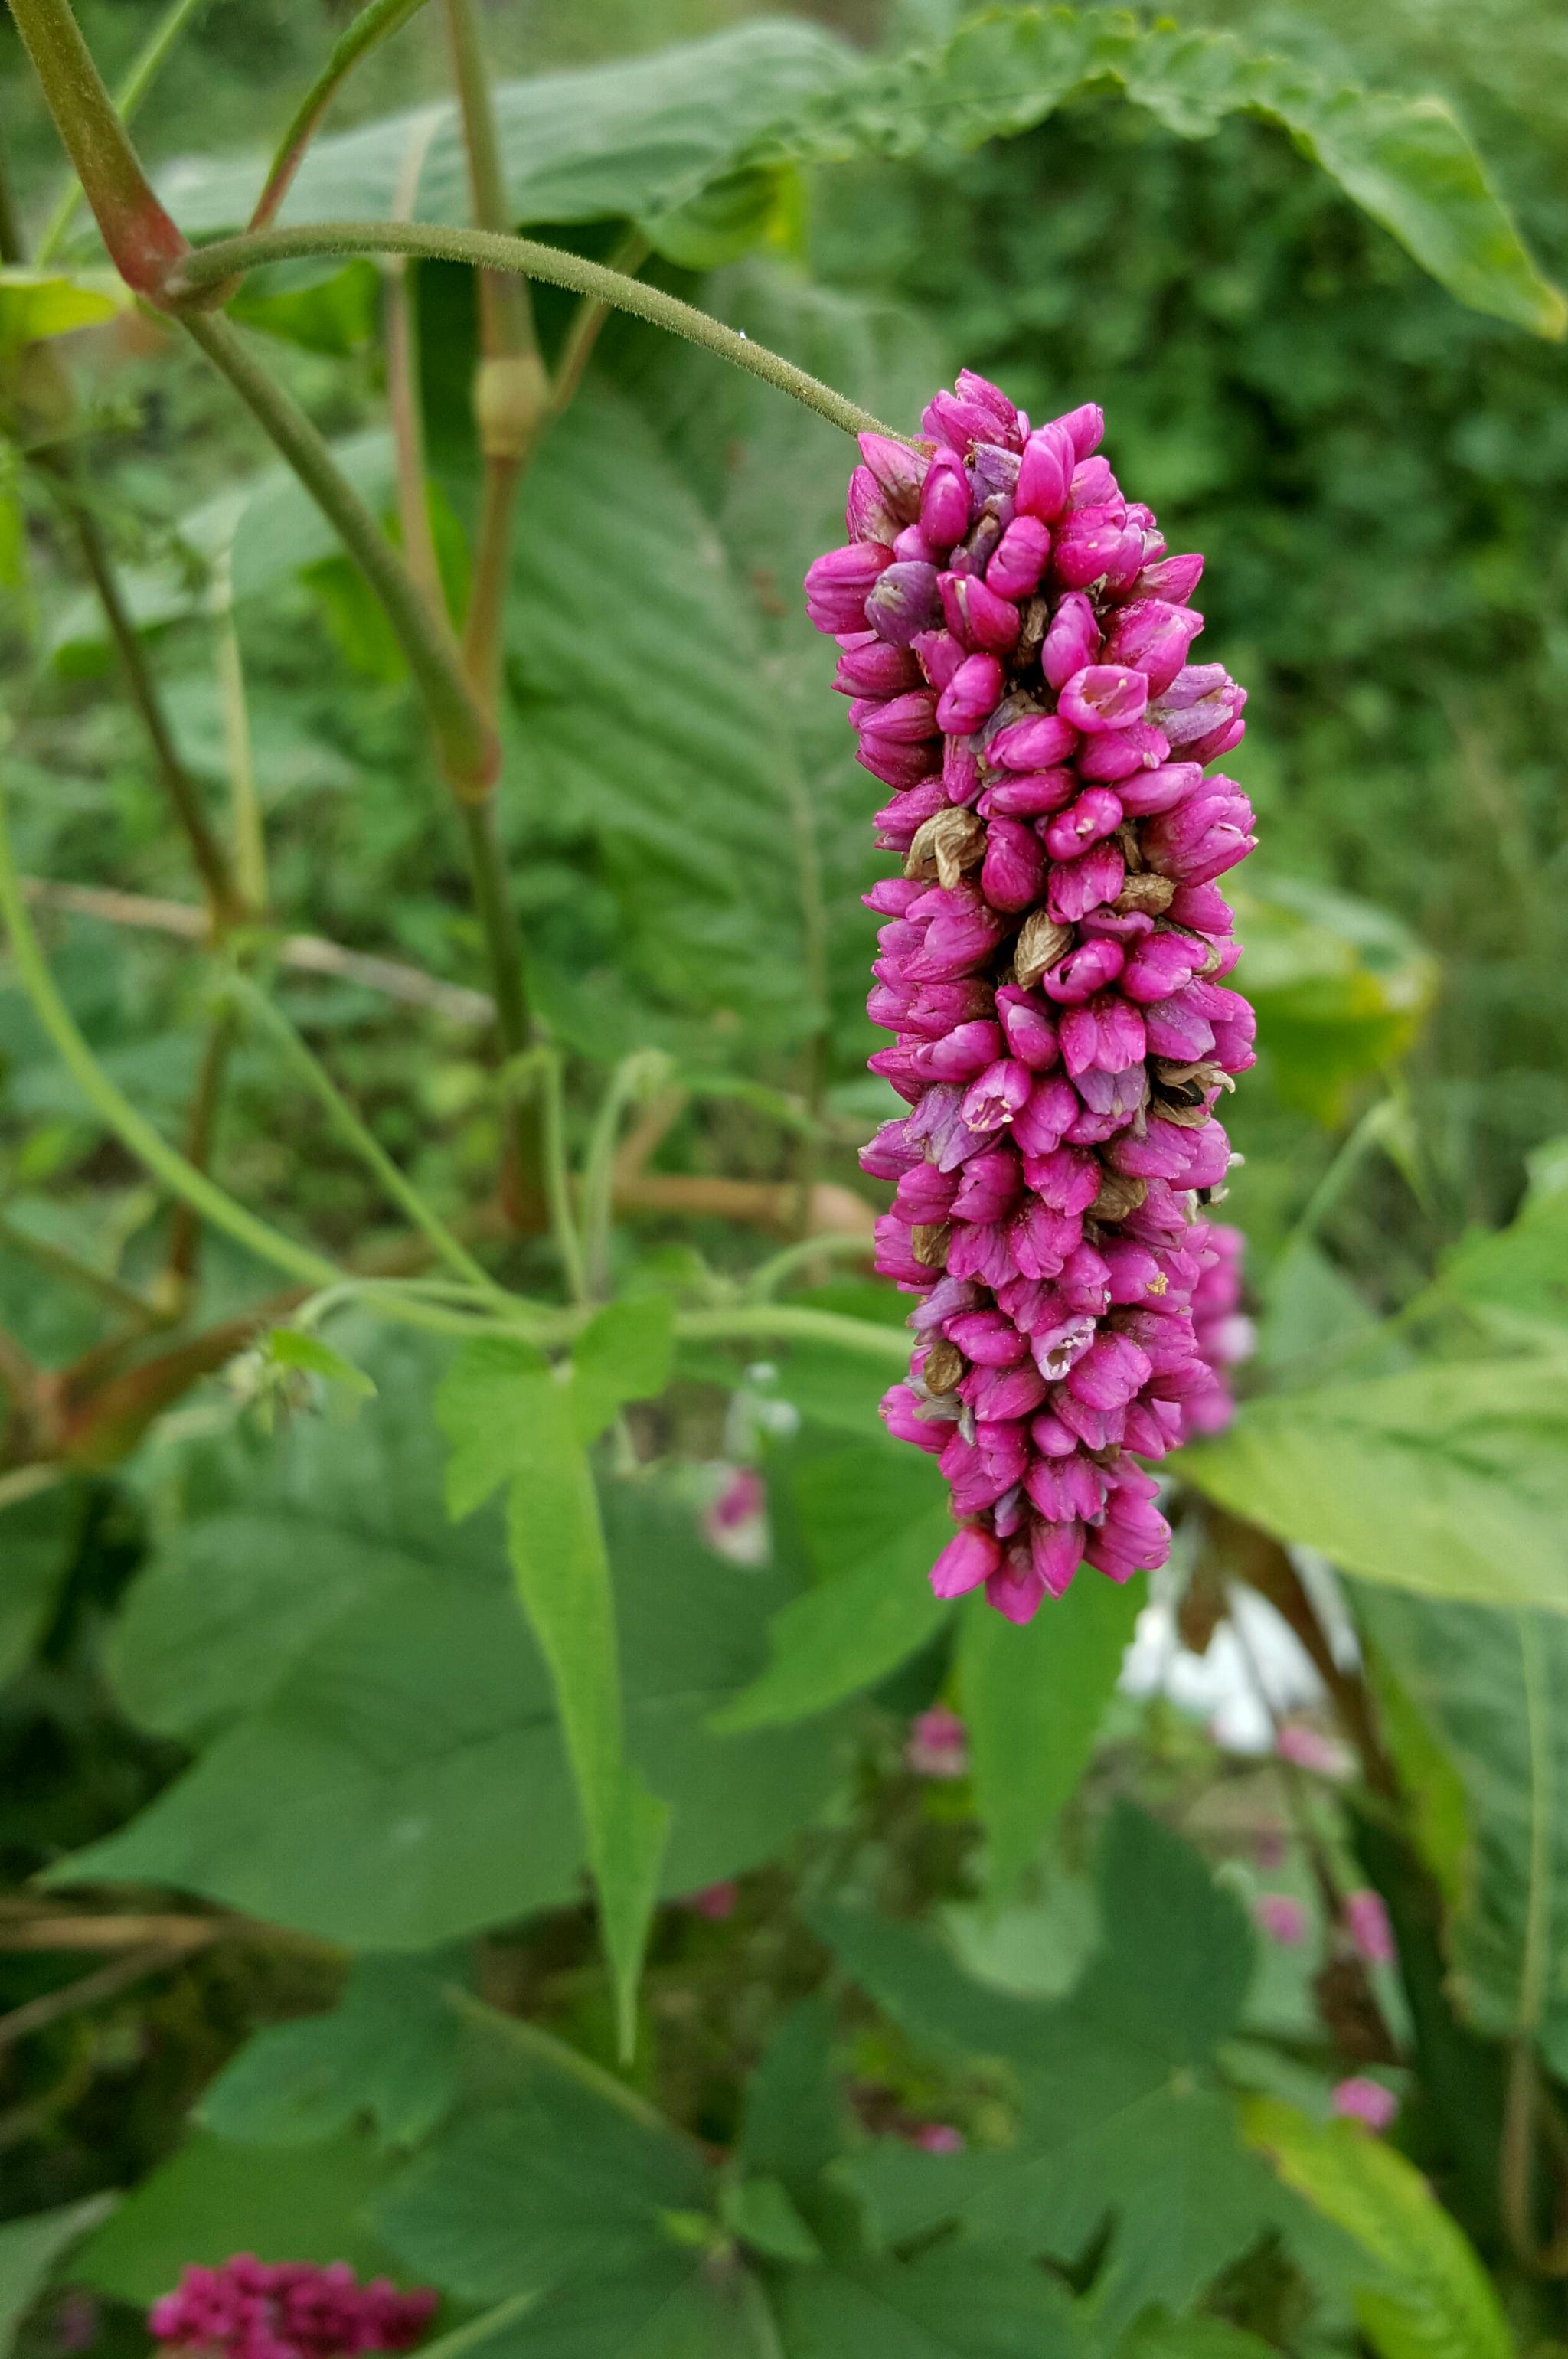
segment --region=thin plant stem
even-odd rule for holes
[[[399,515],[406,561],[431,612],[450,621],[431,524],[427,487],[424,413],[419,374],[418,303],[409,257],[397,256],[386,262],[385,356],[389,419],[393,434]],[[425,160],[441,118],[432,112],[421,132],[411,140],[402,163],[392,202],[396,219],[411,219]]]
[[[222,1093],[235,1030],[233,1010],[220,1006],[209,1019],[196,1085],[187,1124],[185,1152],[189,1163],[199,1171],[206,1173],[211,1164]],[[172,1213],[165,1276],[170,1309],[178,1309],[188,1295],[197,1276],[202,1224],[192,1203],[178,1197]]]
[[[555,362],[548,419],[551,423],[561,416],[574,398],[611,308],[602,298],[583,296],[576,307]],[[634,279],[652,250],[647,239],[635,231],[628,234],[614,252],[607,267]]]
[[[5,920],[16,974],[44,1029],[94,1113],[152,1174],[253,1254],[316,1288],[335,1283],[342,1274],[325,1256],[285,1235],[236,1201],[165,1141],[105,1073],[74,1022],[45,961],[22,894],[0,791],[0,917]]]
[[[769,1299],[782,1284],[800,1270],[825,1258],[868,1261],[876,1249],[873,1237],[860,1234],[829,1234],[800,1240],[769,1257],[752,1272],[745,1288],[748,1299],[760,1302]]]
[[[114,95],[114,109],[123,123],[130,124],[173,47],[193,18],[206,4],[206,0],[174,0],[156,27]],[[37,266],[44,266],[53,258],[68,233],[83,196],[81,185],[73,176],[66,180],[47,221],[36,252]]]
[[[430,223],[334,222],[222,240],[182,256],[159,288],[163,302],[182,313],[194,299],[265,263],[310,255],[402,253],[467,264],[478,268],[510,271],[602,300],[691,342],[758,377],[848,433],[893,431],[876,418],[781,356],[655,287],[573,254],[528,239]]]
[[[338,1133],[437,1253],[462,1278],[492,1299],[505,1299],[504,1293],[413,1187],[341,1093],[321,1061],[275,1004],[247,978],[235,974],[225,984],[224,999],[265,1030],[324,1109]]]
[[[822,1343],[902,1372],[907,1369],[910,1349],[909,1336],[904,1330],[803,1306],[749,1303],[679,1313],[675,1324],[677,1336],[688,1342],[765,1342]]]
[[[445,775],[460,800],[483,799],[497,775],[498,753],[493,728],[471,692],[453,636],[429,610],[406,566],[359,495],[339,470],[318,429],[227,321],[197,313],[184,317],[185,329],[232,386],[332,525],[376,593],[405,655],[428,712]]]
[[[253,743],[241,648],[234,614],[229,562],[225,555],[216,587],[216,666],[230,790],[231,838],[234,870],[241,897],[250,912],[265,911],[269,898],[264,821],[256,779]]]
[[[510,1091],[532,1090],[539,1108],[539,1169],[550,1230],[568,1291],[576,1306],[587,1306],[590,1300],[581,1242],[572,1214],[571,1180],[566,1158],[562,1064],[560,1053],[551,1044],[540,1043],[512,1060],[503,1074],[503,1086]]]
[[[623,1060],[612,1076],[594,1119],[585,1161],[581,1209],[586,1284],[590,1295],[604,1295],[608,1289],[615,1150],[622,1119],[627,1108],[644,1099],[669,1077],[671,1060],[660,1050],[640,1049]]]
[[[162,782],[201,879],[216,935],[221,935],[242,912],[242,897],[228,859],[208,821],[197,789],[178,752],[137,633],[128,613],[97,523],[67,475],[60,475],[66,500],[83,559],[120,660],[127,690],[146,734]]]
[[[397,30],[417,12],[424,0],[374,0],[353,19],[331,52],[327,64],[299,104],[282,137],[252,216],[251,228],[258,231],[273,219],[282,203],[310,143],[338,91],[361,58]]]

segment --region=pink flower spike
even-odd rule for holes
[[[1285,1947],[1299,1947],[1306,1941],[1310,1921],[1304,1906],[1293,1897],[1283,1894],[1263,1894],[1254,1903],[1254,1918],[1269,1940]]]
[[[1363,1888],[1347,1895],[1344,1909],[1345,1927],[1358,1952],[1367,1963],[1377,1965],[1393,1963],[1397,1954],[1393,1934],[1385,1905],[1379,1894],[1371,1888]]]
[[[1366,2076],[1355,2075],[1339,2082],[1332,2094],[1332,2111],[1336,2117],[1356,2121],[1377,2135],[1390,2128],[1401,2110],[1399,2097],[1383,2084]]]
[[[966,1730],[964,1722],[948,1708],[938,1705],[918,1715],[912,1723],[905,1750],[905,1765],[917,1776],[942,1781],[959,1779],[967,1774],[969,1764]]]

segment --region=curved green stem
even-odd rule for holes
[[[339,221],[222,240],[184,255],[163,284],[160,299],[178,310],[206,291],[266,263],[310,255],[402,253],[467,264],[480,269],[520,274],[598,299],[683,338],[765,381],[850,434],[892,431],[877,419],[786,359],[659,288],[571,253],[535,241],[440,224]]]
[[[746,1299],[757,1303],[770,1299],[780,1285],[799,1269],[826,1258],[868,1261],[876,1249],[873,1237],[858,1233],[831,1233],[809,1237],[786,1247],[758,1266],[746,1281]]]
[[[904,1372],[908,1366],[912,1343],[907,1331],[804,1306],[745,1303],[678,1314],[673,1326],[678,1339],[687,1342],[749,1341],[824,1344]]]
[[[322,1106],[341,1136],[446,1264],[489,1299],[506,1299],[505,1294],[408,1181],[338,1089],[326,1070],[285,1016],[262,991],[242,975],[229,977],[224,991],[229,1001],[263,1027]]]
[[[282,137],[252,215],[252,230],[265,228],[280,207],[310,140],[337,92],[361,57],[398,28],[423,5],[423,0],[374,0],[355,16],[336,43],[322,71],[299,103]]]
[[[608,1290],[615,1158],[621,1120],[627,1109],[664,1083],[672,1074],[671,1060],[661,1050],[643,1049],[624,1059],[612,1076],[595,1116],[585,1159],[581,1208],[586,1281],[590,1291],[598,1295]]]
[[[129,125],[174,44],[207,0],[174,0],[153,31],[114,97],[114,109],[123,123]],[[35,256],[37,266],[42,267],[51,260],[71,227],[84,192],[73,177],[66,181],[45,225]]]
[[[520,1102],[525,1092],[537,1092],[539,1139],[539,1172],[551,1233],[567,1288],[576,1306],[586,1307],[590,1301],[580,1239],[572,1211],[570,1177],[566,1158],[562,1065],[560,1052],[552,1044],[539,1043],[510,1060],[501,1074],[502,1088],[508,1097]]]
[[[0,792],[0,916],[4,919],[18,978],[43,1027],[93,1109],[146,1168],[202,1216],[262,1259],[316,1288],[335,1283],[343,1275],[331,1261],[252,1214],[163,1139],[104,1072],[77,1027],[48,969],[24,900],[6,826],[4,796]]]

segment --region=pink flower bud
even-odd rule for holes
[[[1011,1146],[986,1149],[972,1158],[963,1168],[953,1208],[953,1218],[961,1221],[989,1225],[1003,1222],[1014,1207],[1022,1190],[1022,1169],[1018,1155]]]
[[[1000,817],[992,817],[980,875],[981,888],[990,906],[1010,913],[1026,909],[1037,903],[1044,887],[1047,871],[1046,849],[1030,826],[1021,821]]]
[[[1082,1213],[1055,1211],[1040,1201],[1028,1199],[1008,1223],[1007,1235],[1016,1275],[1027,1279],[1048,1280],[1059,1275],[1070,1253],[1082,1240]]]
[[[1138,773],[1164,763],[1171,748],[1162,732],[1145,720],[1085,739],[1075,763],[1083,780],[1120,785]]]
[[[1123,967],[1124,956],[1120,945],[1105,940],[1089,940],[1063,958],[1042,977],[1042,987],[1050,999],[1065,1007],[1082,1004],[1116,980]]]
[[[1345,1928],[1360,1955],[1370,1964],[1392,1964],[1397,1955],[1392,1930],[1385,1904],[1377,1890],[1363,1887],[1347,1895],[1343,1913]]]
[[[1141,718],[1148,702],[1149,685],[1142,673],[1116,664],[1093,664],[1072,676],[1060,690],[1058,710],[1079,731],[1094,734],[1126,726]]]
[[[1183,989],[1208,955],[1207,944],[1194,936],[1171,931],[1153,933],[1133,949],[1120,975],[1120,988],[1130,999],[1143,1004],[1164,1000]]]
[[[955,394],[939,393],[922,414],[922,429],[930,437],[964,453],[975,441],[995,441],[1013,450],[1021,449],[1023,433],[1018,412],[999,388],[970,370],[962,370],[959,375]]]
[[[1203,782],[1203,768],[1193,762],[1161,765],[1135,771],[1117,788],[1124,812],[1130,817],[1148,817],[1171,809],[1195,792]]]
[[[993,1536],[976,1526],[969,1526],[956,1534],[943,1548],[931,1571],[931,1585],[937,1597],[947,1599],[959,1597],[986,1580],[1001,1561],[1001,1548]]]
[[[1095,662],[1100,651],[1101,636],[1090,600],[1076,591],[1061,599],[1046,632],[1041,649],[1041,669],[1051,687],[1059,690],[1074,676]]]
[[[1188,647],[1203,628],[1203,617],[1189,609],[1155,598],[1131,600],[1114,614],[1105,640],[1105,655],[1107,661],[1134,667],[1145,676],[1151,697],[1170,686],[1186,662]]]
[[[960,1314],[945,1323],[943,1332],[973,1364],[1002,1369],[1020,1364],[1028,1355],[1028,1342],[998,1309],[993,1309]]]
[[[938,1040],[924,1042],[914,1050],[914,1070],[922,1081],[953,1082],[969,1081],[1000,1058],[1004,1044],[1001,1027],[992,1020],[974,1020],[959,1025]]]
[[[1398,2096],[1381,2083],[1363,2075],[1353,2075],[1339,2082],[1333,2090],[1332,2111],[1336,2117],[1356,2121],[1374,2134],[1380,2134],[1391,2126],[1401,2108]]]
[[[830,633],[857,632],[865,626],[868,596],[891,561],[891,550],[875,540],[862,540],[818,558],[808,571],[805,582],[808,615],[818,629]]]
[[[892,697],[908,689],[918,689],[921,683],[921,670],[911,652],[879,640],[873,632],[853,634],[839,660],[833,684],[840,692],[854,697]]]
[[[1067,1072],[1075,1079],[1094,1072],[1116,1075],[1142,1065],[1147,1050],[1145,1029],[1139,1012],[1116,993],[1106,992],[1065,1009],[1061,1021],[1060,1037],[1062,1058]]]
[[[1033,772],[1047,770],[1067,759],[1079,745],[1079,732],[1058,714],[1038,713],[1009,723],[988,740],[985,749],[987,761],[995,767],[1010,771]]]
[[[1064,507],[1076,458],[1071,434],[1060,420],[1043,427],[1029,437],[1021,455],[1015,494],[1018,512],[1053,524]]]
[[[1204,562],[1201,555],[1166,556],[1145,565],[1133,586],[1135,596],[1161,598],[1180,606],[1190,599],[1202,576]]]
[[[1034,817],[1060,810],[1078,792],[1080,782],[1075,771],[1064,766],[1038,771],[1005,772],[987,791],[981,806],[984,816]]]
[[[1042,1156],[1025,1158],[1025,1180],[1046,1208],[1069,1215],[1080,1215],[1091,1208],[1099,1191],[1103,1175],[1096,1157],[1072,1147],[1062,1147]],[[1063,1251],[1062,1259],[1082,1239],[1076,1234]]]
[[[959,1386],[960,1395],[979,1419],[999,1423],[1023,1418],[1040,1406],[1046,1396],[1046,1382],[1032,1361],[1025,1359],[1011,1366],[980,1364],[971,1368]]]
[[[1155,816],[1145,830],[1143,841],[1149,862],[1164,873],[1192,883],[1207,883],[1235,865],[1254,848],[1252,807],[1245,794],[1229,779],[1217,776],[1176,808]]]
[[[866,594],[856,626],[862,617],[886,642],[908,647],[922,633],[936,627],[942,619],[936,566],[912,559],[887,563]]]
[[[1074,860],[1059,864],[1051,874],[1046,904],[1051,919],[1062,924],[1074,924],[1101,905],[1116,900],[1125,881],[1126,870],[1121,850],[1113,841],[1096,845]],[[1121,963],[1119,954],[1116,962],[1104,963],[1093,989],[1112,979]],[[1103,941],[1097,946],[1102,951],[1113,946]]]
[[[1062,1073],[1037,1076],[1028,1101],[1014,1118],[1013,1137],[1020,1152],[1026,1157],[1044,1155],[1055,1150],[1078,1111],[1078,1098],[1070,1081]]]
[[[899,534],[901,521],[889,506],[870,470],[863,465],[855,469],[851,476],[846,502],[845,521],[852,541],[877,540],[891,548]]]
[[[1029,515],[1019,515],[1007,526],[985,569],[985,580],[986,587],[1003,599],[1020,600],[1030,596],[1038,587],[1051,553],[1051,537],[1047,525]]]
[[[995,709],[1005,690],[1005,679],[1001,664],[994,655],[980,653],[968,655],[960,663],[936,707],[936,723],[942,730],[954,735],[966,735],[980,727]]]
[[[939,576],[939,592],[948,628],[968,647],[996,655],[1006,655],[1017,642],[1022,624],[1018,609],[1007,598],[998,595],[978,578],[950,571]]]
[[[915,522],[920,513],[921,490],[931,462],[905,443],[874,432],[866,432],[857,437],[863,462],[877,484],[887,502],[904,523]]]
[[[1065,431],[1071,440],[1076,460],[1083,461],[1095,451],[1104,437],[1105,427],[1104,411],[1098,404],[1086,403],[1062,417],[1056,423]]]
[[[1033,1071],[1047,1071],[1058,1060],[1057,1028],[1048,1006],[1037,995],[1012,984],[996,991],[996,1008],[1011,1054]]]
[[[998,1060],[971,1084],[963,1100],[962,1118],[972,1131],[988,1133],[1008,1126],[1029,1095],[1033,1076],[1018,1060],[1005,1058]]]
[[[1123,817],[1123,806],[1117,795],[1107,788],[1093,787],[1086,788],[1069,808],[1051,820],[1042,832],[1046,851],[1057,861],[1070,861],[1093,844],[1114,834]]]
[[[920,511],[920,528],[932,548],[948,550],[968,531],[971,509],[970,485],[961,461],[952,451],[941,449],[932,460],[923,485]]]

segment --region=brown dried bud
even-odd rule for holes
[[[1118,1222],[1142,1204],[1148,1193],[1148,1183],[1142,1179],[1107,1170],[1104,1172],[1098,1194],[1089,1209],[1090,1217],[1105,1222]]]
[[[1018,934],[1014,948],[1014,969],[1018,986],[1029,988],[1063,956],[1074,940],[1073,929],[1052,920],[1043,908],[1032,911]]]
[[[1164,1092],[1177,1092],[1190,1085],[1203,1093],[1215,1087],[1234,1092],[1236,1080],[1213,1060],[1203,1060],[1183,1065],[1156,1059],[1153,1069],[1157,1086]]]
[[[945,1266],[951,1231],[948,1223],[914,1225],[910,1232],[910,1248],[915,1258],[924,1266],[938,1269]]]
[[[957,1388],[966,1372],[967,1364],[958,1346],[938,1333],[928,1346],[921,1371],[922,1379],[930,1391],[938,1396],[950,1394]]]
[[[1182,1103],[1161,1097],[1155,1101],[1154,1110],[1161,1119],[1178,1127],[1196,1128],[1203,1126],[1211,1118],[1211,1110],[1202,1101],[1192,1103]]]
[[[984,823],[972,810],[953,806],[934,814],[917,830],[904,864],[904,876],[913,879],[936,879],[944,889],[955,886],[965,870],[980,865],[985,854],[988,834]]]
[[[1119,913],[1143,912],[1155,916],[1162,914],[1173,898],[1177,888],[1173,880],[1150,871],[1127,875],[1122,890],[1112,906]]]

